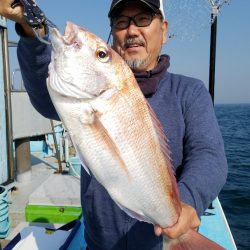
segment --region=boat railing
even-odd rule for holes
[[[21,71],[18,67],[17,69],[14,69],[12,73],[11,84],[11,92],[15,91],[16,92],[26,92],[26,89],[25,89],[23,80],[21,76],[20,77],[21,73]],[[18,77],[18,73],[20,74]]]

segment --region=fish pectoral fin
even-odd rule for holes
[[[176,239],[170,239],[164,236],[163,239],[163,250],[225,250],[225,249],[216,243],[211,240],[200,234],[194,230],[190,230],[185,234]]]
[[[92,100],[90,104],[93,110],[100,115],[101,115],[104,113],[109,112],[113,109],[114,105],[114,103],[118,100],[120,95],[119,91],[115,88],[111,88],[106,90],[97,98]]]
[[[85,104],[80,107],[82,107],[81,111],[80,122],[84,125],[88,125],[93,123],[95,119],[95,112],[96,112],[92,107],[90,104]]]
[[[129,172],[125,162],[122,157],[122,155],[118,147],[113,139],[105,127],[99,119],[97,113],[94,118],[94,122],[91,126],[93,132],[99,137],[98,140],[101,144],[102,143],[105,149],[112,154],[112,158],[117,161],[118,166],[119,166],[124,173],[128,176],[129,176]]]

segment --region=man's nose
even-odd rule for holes
[[[139,27],[136,26],[133,20],[131,20],[127,29],[127,33],[130,35],[138,35],[139,33]]]

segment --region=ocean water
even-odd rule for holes
[[[229,169],[228,179],[219,197],[230,227],[238,249],[243,250],[250,249],[250,104],[224,104],[222,105],[215,105],[215,110],[224,140],[225,148]]]

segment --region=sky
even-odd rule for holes
[[[215,104],[228,103],[250,103],[250,30],[249,26],[250,22],[250,0],[231,0],[229,4],[224,3],[218,16],[217,27],[217,43],[215,85]],[[171,4],[165,3],[166,18],[169,22],[170,29],[169,33],[176,33],[180,32],[179,35],[169,40],[164,46],[162,52],[169,55],[171,59],[170,72],[191,76],[202,80],[208,89],[209,75],[210,28],[210,5],[208,0],[163,0]],[[110,29],[107,15],[111,1],[109,0],[78,0],[64,1],[38,0],[36,1],[48,18],[59,27],[60,31],[63,33],[66,21],[71,21],[85,28],[101,37],[102,39],[107,40]],[[7,21],[8,35],[10,41],[18,41],[18,37],[15,32],[13,22]],[[11,70],[18,67],[15,55],[15,49],[10,49],[10,58]],[[181,17],[177,14],[181,12]]]

